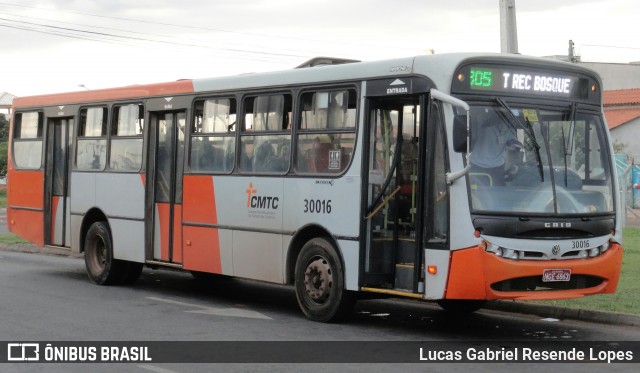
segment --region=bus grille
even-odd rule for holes
[[[584,275],[572,275],[570,281],[558,282],[542,282],[542,276],[533,276],[516,278],[502,281],[492,284],[491,288],[496,291],[507,292],[534,291],[565,290],[591,288],[599,285],[603,283],[604,279],[596,276]]]

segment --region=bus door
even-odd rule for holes
[[[163,262],[180,264],[183,260],[182,245],[182,193],[186,115],[186,111],[174,111],[170,112],[151,112],[150,117],[150,132],[149,161],[147,187],[148,201],[152,201],[152,207],[146,220],[151,226],[147,228],[148,238],[152,242],[153,260]]]
[[[70,180],[69,165],[70,161],[69,152],[73,130],[74,118],[47,118],[47,136],[45,164],[45,194],[44,198],[45,216],[45,244],[56,246],[70,247]]]
[[[422,266],[420,243],[422,213],[421,215],[422,165],[423,161],[419,155],[423,139],[421,122],[423,103],[423,96],[394,96],[387,98],[369,99],[367,116],[368,174],[366,189],[365,213],[366,239],[363,286],[390,289],[416,293]]]

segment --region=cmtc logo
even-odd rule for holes
[[[257,195],[257,189],[254,189],[253,183],[249,183],[249,187],[246,191],[247,197],[247,208],[258,209],[277,210],[279,206],[279,197]]]

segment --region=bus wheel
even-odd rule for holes
[[[90,227],[85,238],[85,262],[87,273],[91,281],[100,285],[108,285],[120,282],[123,278],[124,272],[123,263],[113,259],[112,242],[109,231],[105,222],[95,222]]]
[[[315,238],[306,243],[296,261],[295,274],[295,282],[296,294],[299,305],[306,317],[312,321],[325,322],[333,322],[341,320],[350,313],[355,302],[354,295],[345,289],[344,272],[340,260],[333,245],[323,238]]]
[[[477,311],[485,305],[486,301],[482,300],[471,300],[449,299],[443,299],[436,302],[443,309],[448,312],[455,313],[471,313]]]

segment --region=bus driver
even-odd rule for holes
[[[516,136],[516,130],[507,124],[503,118],[492,108],[483,108],[484,112],[478,113],[475,117],[479,119],[473,122],[475,123],[472,132],[472,149],[470,158],[471,166],[471,173],[479,184],[491,186],[504,186],[506,174],[507,167],[511,167],[510,155],[514,153],[519,154],[522,147]]]

